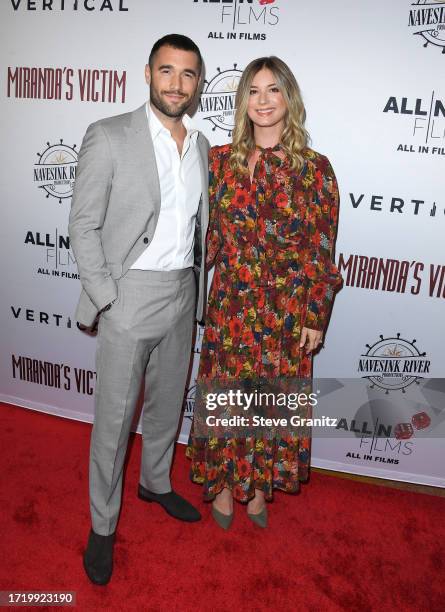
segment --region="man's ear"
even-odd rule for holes
[[[146,64],[145,69],[145,79],[147,84],[150,85],[151,79],[151,70],[149,64]]]

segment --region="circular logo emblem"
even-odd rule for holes
[[[372,345],[367,345],[368,351],[360,357],[358,371],[375,385],[387,391],[394,390],[402,390],[420,378],[429,373],[430,361],[425,358],[426,352],[421,353],[415,344],[416,340],[410,342],[400,337],[399,332],[396,337],[385,338],[381,335],[379,341]]]
[[[412,2],[409,14],[409,26],[413,34],[421,36],[424,40],[424,48],[430,44],[434,46],[442,47],[442,53],[445,53],[445,0],[417,0],[417,2]]]
[[[229,133],[230,136],[234,127],[235,107],[235,97],[242,71],[237,69],[234,63],[234,68],[222,71],[217,67],[218,73],[209,81],[205,80],[205,88],[201,96],[199,107],[199,112],[203,114],[205,119],[211,121],[214,131],[218,128]]]
[[[47,143],[47,147],[43,152],[37,154],[39,159],[34,168],[34,181],[40,189],[44,189],[47,198],[51,196],[58,199],[60,204],[63,199],[72,197],[78,158],[75,144],[73,147],[63,144],[62,138],[59,144],[53,144]]]

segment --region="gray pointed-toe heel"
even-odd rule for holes
[[[212,506],[212,515],[217,524],[222,528],[226,530],[229,529],[233,519],[233,512],[229,515],[224,514],[219,511]]]
[[[260,513],[254,514],[247,512],[247,515],[249,519],[257,525],[262,528],[266,528],[267,526],[267,521],[268,517],[267,508],[268,507],[264,506]]]

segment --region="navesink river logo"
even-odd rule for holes
[[[235,98],[242,71],[237,68],[236,62],[232,69],[222,70],[218,67],[217,72],[210,80],[206,80],[204,89],[201,95],[198,111],[205,120],[209,120],[213,125],[213,131],[219,129],[231,136],[235,120]]]
[[[416,345],[416,340],[409,341],[402,338],[400,332],[394,337],[385,337],[381,334],[379,340],[372,345],[366,344],[368,350],[359,357],[358,371],[363,378],[368,378],[372,388],[378,387],[388,392],[394,390],[400,390],[405,393],[405,388],[414,383],[425,375],[429,376],[431,362],[426,357],[426,353],[419,350]]]
[[[413,2],[409,11],[409,17],[408,26],[413,34],[421,37],[424,41],[423,47],[433,46],[441,48],[445,55],[445,1],[439,0],[417,0],[417,2]]]
[[[51,144],[47,141],[47,148],[41,153],[37,154],[38,160],[34,167],[34,181],[37,186],[45,192],[47,198],[52,197],[57,199],[59,203],[66,199],[72,197],[78,158],[78,154],[76,150],[76,145],[70,146],[63,143],[61,138],[58,144]]]

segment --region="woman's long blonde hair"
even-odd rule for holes
[[[238,86],[235,103],[236,107],[235,120],[235,127],[233,131],[232,150],[230,158],[230,166],[235,173],[248,171],[246,166],[249,155],[254,151],[255,147],[253,124],[247,113],[247,109],[252,81],[257,73],[264,68],[269,69],[273,74],[287,106],[287,112],[284,119],[285,123],[280,142],[291,163],[291,167],[295,170],[300,171],[304,163],[303,150],[308,146],[309,136],[304,126],[306,114],[299,87],[293,74],[285,62],[275,56],[259,58],[250,62],[243,72]]]

